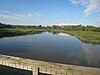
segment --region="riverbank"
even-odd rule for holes
[[[65,30],[51,29],[46,30],[49,32],[53,32],[55,34],[61,33],[65,33],[75,36],[82,41],[86,43],[89,43],[100,44],[100,32],[90,31],[69,31]]]
[[[67,31],[67,33],[75,36],[81,40],[82,41],[87,43],[91,43],[100,44],[100,32],[88,31]]]
[[[57,33],[62,33],[60,32],[65,33],[76,36],[78,38],[82,41],[88,43],[100,44],[100,32],[90,31],[68,31],[64,30],[52,29],[39,29],[31,28],[33,29],[29,28],[14,28],[16,29],[10,28],[3,28],[5,29],[0,29],[0,37],[3,37],[16,36],[30,34],[34,34],[41,33],[47,31],[48,32],[52,32],[56,34]]]
[[[40,29],[35,29],[23,28],[4,28],[0,29],[0,37],[5,37],[16,36],[30,34],[36,34],[39,33],[37,34],[44,32],[44,30]]]

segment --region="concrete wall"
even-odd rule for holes
[[[70,74],[69,74],[63,71],[61,71],[54,69],[50,69],[38,67],[33,67],[20,64],[8,63],[10,62],[4,61],[0,61],[0,65],[8,66],[11,67],[20,69],[32,71],[33,73],[33,75],[38,75],[40,73],[50,74],[55,75],[72,75]]]
[[[39,75],[37,74],[42,73],[54,75],[100,75],[100,68],[96,68],[86,67],[81,66],[67,65],[63,64],[53,63],[41,61],[27,59],[16,57],[4,55],[0,55],[0,65],[3,65],[15,68],[16,68],[32,71],[33,73],[33,75]],[[66,71],[65,73],[65,70],[70,70],[68,69],[73,70],[75,70],[75,72],[73,72],[67,71],[69,72]]]

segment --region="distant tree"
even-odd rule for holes
[[[95,31],[100,32],[100,27],[96,27]]]
[[[56,28],[56,25],[53,25],[52,28]]]
[[[79,30],[85,31],[85,26],[81,26],[80,25]]]
[[[41,26],[43,25],[39,25],[39,28],[43,27]]]
[[[85,29],[87,31],[95,31],[96,29],[96,27],[87,25]]]

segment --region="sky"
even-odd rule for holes
[[[44,25],[48,26],[46,25],[63,24],[78,24],[87,25],[100,26],[100,0],[0,0],[0,22],[2,23],[18,25]]]

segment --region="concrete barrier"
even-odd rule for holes
[[[62,66],[60,67],[64,66],[64,69],[48,67],[49,68],[44,67],[45,65],[47,65],[48,65],[48,61],[47,64],[45,61],[45,64],[44,66],[44,63],[44,62],[40,61],[33,60],[20,58],[18,57],[8,56],[4,55],[0,55],[0,65],[3,65],[15,68],[21,69],[28,70],[33,72],[33,75],[39,75],[39,73],[42,73],[54,75],[91,75],[94,73],[90,74],[89,73],[85,74],[75,73],[65,72],[66,68],[68,69],[71,68],[69,69],[73,69],[77,70],[75,69],[80,68],[82,71],[82,73],[85,69],[89,71],[95,71],[93,72],[97,74],[95,75],[99,75],[100,73],[100,68],[96,68],[84,67],[78,66],[68,65],[66,66],[61,64],[57,64],[57,66],[54,67],[58,67],[58,65],[60,65]],[[49,66],[53,64],[56,65],[55,63],[50,63],[49,62]],[[39,63],[39,65],[36,65],[36,63]],[[28,62],[27,63],[27,64],[24,63]],[[43,66],[39,66],[42,65],[43,65]]]

